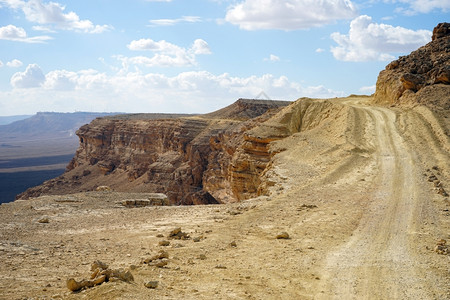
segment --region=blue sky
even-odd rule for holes
[[[31,114],[40,111],[186,112],[195,113],[209,112],[230,104],[239,98],[254,98],[263,91],[272,99],[295,100],[301,97],[327,98],[352,94],[373,94],[378,73],[392,60],[401,55],[405,55],[430,41],[432,28],[440,22],[449,21],[450,0],[282,0],[79,0],[75,1],[61,0],[0,0],[0,115]]]

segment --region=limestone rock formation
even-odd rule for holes
[[[398,104],[418,103],[437,109],[450,109],[450,23],[440,23],[434,28],[431,42],[408,55],[400,57],[387,65],[385,70],[381,71],[377,80],[376,89],[374,100],[376,103],[393,105]]]
[[[235,201],[257,192],[259,174],[263,171],[268,162],[265,143],[256,142],[253,138],[245,136],[245,132],[266,120],[290,102],[240,99],[233,104],[213,113],[197,116],[157,119],[147,118],[145,114],[137,115],[99,118],[81,128],[76,132],[80,139],[80,145],[75,156],[67,168],[67,172],[60,177],[47,181],[41,186],[29,189],[18,197],[24,199],[45,194],[60,194],[95,190],[100,186],[107,186],[116,191],[166,193],[170,204],[206,204]]]

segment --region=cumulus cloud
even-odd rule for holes
[[[183,66],[191,66],[196,64],[196,56],[199,55],[211,54],[211,51],[207,42],[201,39],[196,39],[190,48],[187,49],[163,40],[159,41],[155,41],[151,39],[142,39],[138,40],[135,40],[126,46],[131,50],[136,51],[151,51],[155,53],[152,57],[142,56],[129,57],[121,56],[116,56],[122,62],[124,69],[127,69],[130,64],[137,65],[143,65],[148,67],[161,66],[174,66],[178,67]]]
[[[406,14],[429,13],[433,11],[440,10],[443,12],[450,12],[450,0],[384,0],[384,2],[397,3],[402,3],[407,5],[407,7],[402,7],[397,10]]]
[[[3,63],[0,59],[0,67],[4,66],[3,65]]]
[[[197,16],[182,16],[184,17],[173,19],[158,19],[150,20],[149,23],[153,26],[171,26],[175,25],[179,23],[193,23],[200,22],[201,18]]]
[[[15,74],[11,80],[15,89],[7,94],[0,92],[0,105],[9,105],[8,110],[13,110],[19,105],[27,103],[26,107],[31,109],[34,104],[35,110],[86,110],[140,112],[209,112],[227,105],[241,97],[248,98],[256,97],[261,91],[265,91],[273,99],[295,100],[302,96],[325,98],[343,96],[343,92],[335,91],[322,86],[305,86],[284,76],[275,76],[271,74],[244,77],[234,76],[228,73],[216,74],[205,71],[198,71],[184,72],[171,76],[159,73],[148,73],[136,72],[118,73],[112,76],[93,70],[85,70],[74,72],[63,70],[54,70],[44,75],[37,65],[30,65],[25,72]],[[24,87],[38,87],[31,90]]]
[[[321,48],[317,48],[315,51],[316,53],[320,53],[325,52],[325,49]]]
[[[76,87],[79,77],[77,73],[64,70],[54,70],[45,75],[45,81],[43,87],[47,89],[60,90],[72,90]]]
[[[15,25],[6,25],[8,26],[0,27],[0,40],[7,40],[23,42],[28,43],[42,43],[53,38],[46,36],[42,36],[28,37],[26,32],[23,28],[14,26]]]
[[[201,39],[196,39],[193,44],[191,48],[191,50],[195,55],[206,54],[210,54],[212,53],[209,46],[207,42]]]
[[[271,0],[246,0],[231,7],[226,14],[225,20],[233,24],[237,25],[242,29],[249,30],[272,29],[290,30],[305,29],[331,23],[336,20],[352,18],[356,16],[356,9],[352,2],[348,0],[289,0],[285,1]]]
[[[13,59],[13,60],[6,63],[6,64],[8,67],[17,68],[22,66],[23,64],[20,60],[16,59]]]
[[[53,26],[58,29],[69,30],[73,30],[88,33],[100,33],[113,28],[109,25],[96,25],[92,23],[93,22],[87,19],[83,20],[74,12],[65,12],[65,6],[56,2],[49,2],[45,3],[41,0],[31,0],[27,1],[13,0],[1,0],[0,4],[3,3],[7,6],[14,9],[22,9],[25,16],[28,21],[37,23],[41,25],[48,25],[46,26],[37,27],[45,30],[46,31],[52,31],[53,29],[48,26]]]
[[[0,0],[0,8],[2,4],[13,9],[17,9],[22,7],[23,6],[25,2],[21,0]]]
[[[385,24],[380,24],[372,22],[372,18],[366,15],[363,15],[358,17],[351,22],[348,34],[343,34],[336,32],[331,34],[331,38],[339,45],[336,47],[332,47],[331,51],[336,59],[344,61],[373,61],[375,60],[386,61],[394,59],[393,53],[407,53],[431,41],[431,32],[427,30],[419,30],[415,31],[399,26],[395,27]]]
[[[24,72],[18,72],[13,75],[10,82],[13,87],[18,88],[33,88],[41,86],[45,81],[45,77],[40,67],[36,64],[30,64]]]
[[[164,40],[159,41],[155,41],[151,39],[142,39],[138,40],[133,40],[131,43],[127,45],[128,49],[135,51],[143,51],[148,50],[158,52],[163,52],[172,54],[177,52],[182,51],[182,48],[174,44],[168,42]]]

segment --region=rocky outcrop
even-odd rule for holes
[[[80,139],[80,146],[66,173],[39,186],[26,191],[20,198],[24,199],[45,194],[65,194],[83,191],[92,191],[104,186],[111,190],[122,192],[139,192],[162,193],[167,195],[168,202],[153,204],[144,199],[133,199],[121,205],[132,207],[148,205],[226,203],[244,200],[260,195],[270,194],[277,181],[269,175],[274,156],[284,149],[272,147],[272,142],[283,139],[299,132],[309,131],[321,127],[324,123],[334,121],[342,117],[342,105],[331,101],[302,98],[293,103],[288,102],[251,100],[241,99],[232,105],[216,112],[207,115],[166,119],[151,120],[139,116],[97,119],[81,128],[77,133]]]
[[[450,109],[450,23],[440,23],[434,28],[431,42],[406,56],[403,56],[387,65],[385,70],[381,71],[378,77],[374,100],[376,103],[393,105],[398,104],[418,103],[426,105],[432,108],[443,109]]]
[[[67,168],[67,172],[60,177],[48,181],[42,185],[28,190],[18,197],[22,199],[38,196],[42,194],[61,194],[94,190],[99,186],[107,186],[116,191],[150,192],[166,194],[171,204],[205,204],[235,201],[256,193],[259,174],[263,171],[268,162],[267,154],[261,155],[261,146],[250,138],[245,136],[245,132],[266,120],[280,109],[290,103],[285,101],[270,101],[239,99],[236,103],[214,113],[198,116],[159,119],[155,120],[142,115],[99,118],[79,129],[77,133],[80,140],[80,145],[75,156]]]

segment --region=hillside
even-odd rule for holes
[[[74,133],[81,126],[96,118],[108,114],[102,113],[87,113],[82,112],[72,113],[56,113],[44,112],[4,125],[0,125],[0,203],[13,201],[16,195],[31,187],[62,174],[76,151],[78,144],[78,138]]]
[[[75,132],[79,127],[92,121],[93,119],[107,115],[109,113],[94,113],[86,112],[66,113],[44,112],[38,112],[38,113],[28,118],[24,119],[5,125],[0,126],[0,138],[4,141],[21,141],[27,139],[39,137],[44,139],[49,138],[56,138],[71,137],[75,136]]]
[[[22,120],[28,118],[32,116],[30,115],[15,115],[13,116],[0,116],[0,125],[7,125],[16,121]]]
[[[450,299],[449,255],[450,159],[449,94],[440,92],[449,84],[443,82],[417,82],[421,89],[404,89],[400,98],[392,100],[397,90],[383,88],[402,85],[401,76],[387,68],[379,76],[375,96],[350,96],[345,98],[319,99],[301,98],[294,102],[265,110],[255,116],[241,107],[260,107],[258,102],[237,103],[211,115],[154,120],[99,118],[79,130],[80,146],[68,173],[22,195],[32,198],[0,206],[0,294],[3,298],[108,299]],[[450,39],[449,24],[440,24],[431,43],[425,46],[420,62],[414,55],[402,58],[401,69],[414,59],[419,66],[433,59],[425,53],[444,58],[449,48],[443,48],[441,54],[429,51],[438,38],[446,44]],[[233,118],[229,112],[239,112],[248,119]],[[167,197],[153,193],[167,190]],[[449,60],[442,60],[439,66],[446,66]],[[211,205],[169,205],[182,203]],[[52,195],[66,190],[71,194]],[[153,185],[154,190],[138,190]]]

